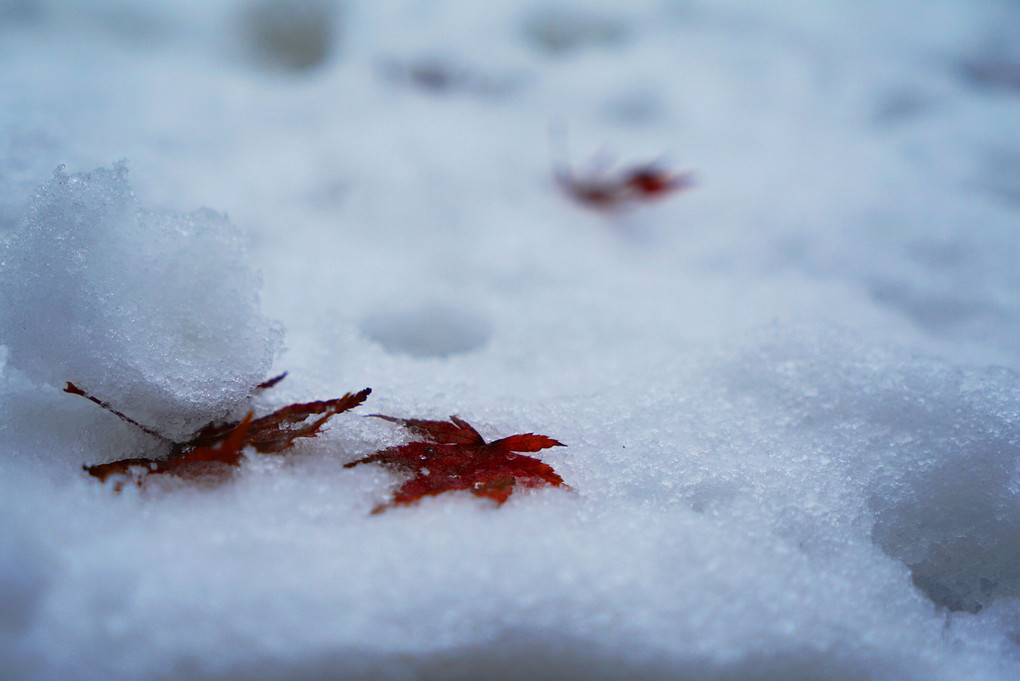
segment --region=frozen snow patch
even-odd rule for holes
[[[159,214],[140,207],[128,184],[125,164],[70,176],[58,168],[51,181],[39,190],[14,232],[0,244],[0,296],[0,341],[9,348],[9,364],[35,380],[58,387],[70,380],[170,437],[180,437],[233,410],[266,375],[281,341],[281,330],[261,315],[259,308],[260,277],[249,264],[242,235],[225,216],[205,209],[184,215]]]

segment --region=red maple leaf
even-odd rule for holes
[[[139,423],[69,382],[64,390],[69,393],[83,396],[147,433],[167,442],[171,448],[169,454],[161,459],[128,458],[106,463],[83,467],[86,472],[102,481],[114,475],[123,475],[140,485],[149,474],[169,474],[181,477],[192,477],[222,473],[240,465],[245,447],[251,446],[260,453],[278,453],[292,446],[298,438],[315,437],[326,422],[334,415],[353,409],[365,401],[371,391],[367,388],[357,393],[347,393],[340,398],[290,405],[261,418],[254,419],[251,411],[242,421],[219,424],[208,424],[187,441],[181,442],[170,441],[155,430]],[[262,389],[273,386],[283,378],[285,373],[256,387]]]
[[[487,443],[471,425],[456,416],[451,416],[449,421],[435,421],[397,418],[379,415],[373,416],[402,425],[420,440],[389,448],[344,465],[348,468],[361,464],[374,463],[413,474],[396,491],[391,501],[377,506],[372,513],[378,513],[392,506],[413,504],[425,496],[466,489],[477,496],[493,499],[499,506],[509,498],[515,487],[564,486],[563,480],[549,465],[535,458],[521,454],[564,445],[551,437],[529,433],[511,436]]]
[[[638,164],[618,170],[612,170],[612,159],[603,153],[595,158],[589,169],[581,173],[576,173],[570,162],[567,147],[567,132],[564,127],[557,125],[550,128],[551,142],[554,149],[553,178],[565,194],[582,205],[601,211],[610,212],[659,199],[690,188],[695,184],[693,172],[674,172],[665,168],[658,160]]]

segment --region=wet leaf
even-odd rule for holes
[[[517,487],[564,486],[562,478],[547,463],[523,454],[563,445],[556,440],[543,435],[529,434],[514,435],[487,443],[469,423],[453,415],[448,421],[408,419],[374,415],[379,418],[401,425],[418,439],[409,443],[385,449],[347,464],[346,468],[373,463],[411,474],[410,478],[397,489],[391,501],[377,506],[373,512],[377,513],[397,505],[410,505],[425,497],[460,490],[469,491],[477,496],[491,499],[501,506]]]

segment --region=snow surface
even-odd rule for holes
[[[0,0],[0,679],[642,679],[717,680],[1015,679],[1020,677],[1020,242],[1020,5],[1014,0],[567,1],[257,0]],[[259,411],[372,386],[370,401],[285,457],[253,457],[231,482],[210,488],[167,481],[118,493],[82,473],[81,465],[160,452],[153,439],[60,388],[70,379],[172,438],[245,407],[256,383],[287,369],[289,378],[253,400]],[[542,453],[571,487],[522,491],[500,508],[469,495],[449,495],[369,516],[397,480],[388,470],[342,465],[401,439],[394,426],[356,414],[469,419],[487,438],[536,431],[568,444]],[[554,159],[569,160],[577,173],[661,158],[667,167],[696,172],[697,188],[655,204],[608,215],[572,203],[551,180]]]

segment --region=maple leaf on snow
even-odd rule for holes
[[[609,211],[640,203],[647,203],[688,189],[695,185],[693,173],[675,173],[664,169],[653,163],[638,165],[616,173],[603,173],[579,176],[566,168],[554,169],[554,179],[567,195],[583,205],[600,210]]]
[[[489,443],[467,422],[453,415],[448,421],[404,419],[380,415],[372,415],[403,426],[419,439],[402,445],[391,447],[346,464],[346,468],[373,463],[413,474],[395,492],[392,500],[376,507],[372,513],[378,513],[392,506],[413,504],[425,496],[466,489],[477,496],[492,499],[500,506],[509,498],[515,487],[564,486],[563,480],[549,465],[525,454],[564,444],[547,436],[528,433],[506,437]]]
[[[617,170],[612,170],[612,159],[604,154],[596,157],[588,170],[579,173],[575,171],[570,162],[566,147],[566,129],[559,126],[550,129],[552,143],[558,146],[558,153],[553,165],[553,179],[566,195],[583,205],[600,211],[611,212],[660,199],[689,189],[695,185],[694,173],[688,172],[674,172],[664,167],[660,161],[645,162]]]
[[[106,403],[68,382],[64,390],[86,398],[149,434],[170,443],[170,453],[161,459],[128,458],[106,463],[83,467],[88,474],[103,481],[116,474],[132,478],[140,485],[146,476],[154,474],[170,474],[183,477],[221,471],[240,465],[245,447],[250,446],[260,453],[278,453],[292,446],[298,438],[315,437],[326,422],[334,415],[353,409],[365,401],[371,391],[367,388],[357,393],[348,393],[335,399],[289,405],[257,420],[251,411],[242,421],[207,425],[185,442],[171,442],[158,432],[135,421]],[[268,389],[284,378],[284,374],[259,385],[256,389]]]

